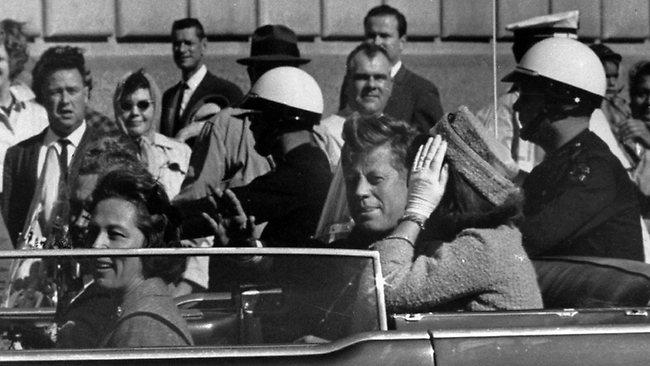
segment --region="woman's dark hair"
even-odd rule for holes
[[[144,69],[140,69],[133,73],[124,81],[123,88],[121,96],[122,99],[130,95],[139,89],[150,90],[151,86],[148,80],[144,74]]]
[[[128,136],[120,131],[114,131],[103,135],[90,142],[81,152],[83,157],[79,171],[79,175],[88,174],[99,174],[107,171],[105,164],[107,161],[103,155],[126,156],[130,157],[137,162],[139,149],[137,144]]]
[[[180,247],[179,229],[180,219],[172,207],[163,187],[154,179],[152,175],[143,169],[113,171],[106,174],[99,182],[93,194],[92,211],[100,201],[112,198],[117,198],[125,200],[133,204],[137,210],[137,227],[144,235],[143,248],[159,248]],[[159,277],[168,283],[177,283],[186,267],[186,258],[178,256],[146,256],[141,258],[143,266],[143,274],[145,278]]]
[[[345,142],[341,152],[341,162],[344,167],[352,165],[359,157],[369,153],[376,148],[388,144],[393,154],[393,160],[391,164],[395,169],[402,172],[408,170],[412,163],[409,159],[409,149],[413,141],[417,135],[417,130],[405,121],[398,120],[386,115],[376,116],[362,116],[356,113],[345,121],[343,129],[343,138]]]
[[[9,58],[9,79],[12,80],[22,72],[29,57],[27,50],[27,37],[23,30],[24,23],[16,21],[12,19],[5,19],[0,22],[0,27],[3,34],[3,42]]]
[[[483,197],[451,164],[449,170],[449,178],[446,191],[439,205],[431,216],[431,222],[436,224],[429,230],[425,231],[425,235],[431,234],[436,238],[447,241],[456,237],[464,228],[494,228],[504,224],[510,224],[517,225],[522,217],[522,211],[523,197],[519,194],[512,194],[504,204],[496,206]]]

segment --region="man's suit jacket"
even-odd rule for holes
[[[211,94],[215,94],[223,96],[229,103],[229,105],[234,105],[240,102],[243,98],[243,94],[239,87],[227,80],[217,77],[208,71],[191,96],[181,116],[177,116],[177,109],[180,103],[178,98],[181,98],[181,82],[175,85],[163,93],[162,102],[162,109],[160,133],[172,138],[177,134],[179,130],[188,125],[190,121],[190,112],[193,106],[205,96]]]
[[[443,116],[443,112],[437,87],[431,82],[409,70],[403,64],[393,79],[393,87],[391,94],[384,112],[392,117],[410,122],[422,132],[425,133]],[[344,109],[347,104],[346,78],[344,80],[340,95],[340,110]]]
[[[18,235],[22,229],[29,210],[31,201],[34,195],[38,179],[38,166],[39,152],[47,132],[47,128],[40,133],[9,148],[5,157],[3,181],[5,187],[2,198],[2,214],[14,246],[17,242]],[[68,171],[68,188],[76,177],[81,164],[84,153],[90,142],[97,138],[99,132],[88,125],[72,158]]]

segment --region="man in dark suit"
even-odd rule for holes
[[[202,60],[207,45],[207,41],[202,24],[196,18],[184,18],[174,22],[172,28],[172,46],[174,61],[181,72],[182,80],[177,84],[164,92],[162,100],[162,111],[160,133],[170,137],[175,137],[184,128],[190,124],[192,107],[204,97],[210,94],[222,96],[229,104],[220,106],[221,108],[238,103],[243,98],[243,94],[239,88],[231,82],[216,76],[209,72]]]
[[[392,65],[391,74],[393,81],[392,93],[385,110],[387,114],[395,118],[402,119],[413,124],[422,132],[426,132],[442,117],[443,113],[438,90],[434,84],[406,68],[401,62],[401,55],[406,43],[407,23],[403,14],[396,9],[387,5],[381,5],[370,10],[364,19],[365,42],[376,44],[386,50]],[[345,109],[348,98],[346,88],[347,81],[345,79],[340,94],[340,110]]]
[[[67,188],[67,180],[75,176],[86,146],[99,133],[86,124],[84,116],[89,92],[88,78],[83,77],[89,74],[81,49],[67,46],[56,46],[45,51],[33,69],[33,87],[37,101],[44,106],[48,114],[49,126],[39,134],[21,142],[8,149],[4,164],[2,211],[12,242],[17,246],[19,233],[21,232],[37,187],[37,183],[46,162],[48,150],[55,149],[60,171],[61,180],[53,184],[60,184],[59,193]]]

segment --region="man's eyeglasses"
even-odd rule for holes
[[[150,101],[146,100],[142,100],[135,103],[135,106],[141,111],[147,110],[153,103]],[[120,106],[123,111],[129,111],[133,109],[134,103],[133,103],[129,101],[123,101]]]

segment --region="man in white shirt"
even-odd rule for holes
[[[60,189],[53,189],[63,195],[67,191],[67,180],[76,174],[85,147],[98,133],[93,129],[88,127],[84,118],[89,89],[84,76],[88,74],[81,48],[66,46],[56,46],[45,51],[33,69],[33,86],[37,101],[46,108],[49,124],[42,132],[8,149],[4,164],[2,212],[10,235],[15,246],[27,216],[33,216],[29,212],[31,202],[36,192],[39,178],[45,168],[48,151],[58,159],[59,183]]]
[[[183,18],[175,21],[172,26],[172,49],[175,63],[181,71],[181,81],[164,92],[162,102],[162,111],[160,133],[173,138],[184,128],[190,124],[192,107],[206,95],[213,94],[222,96],[227,103],[218,107],[224,108],[240,102],[244,95],[238,86],[227,80],[218,77],[209,72],[203,61],[203,57],[207,46],[207,39],[202,25],[196,18]]]
[[[3,31],[0,35],[0,176],[2,172],[2,165],[7,149],[21,141],[38,134],[48,125],[47,113],[43,107],[34,101],[35,95],[28,87],[15,81],[17,76],[22,73],[25,64],[29,57],[27,50],[27,38],[22,29],[22,23],[17,22],[10,19],[5,19],[0,24]],[[0,180],[0,192],[2,192],[2,185]]]

